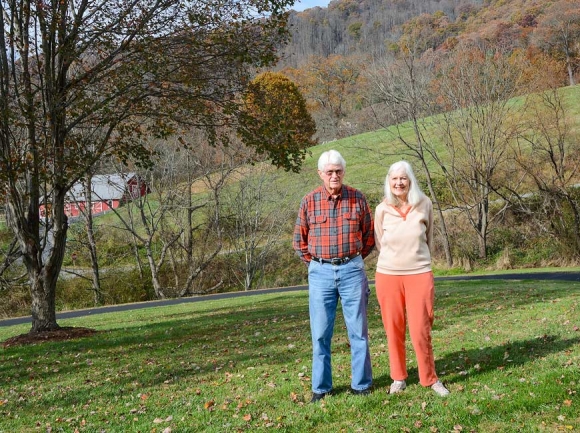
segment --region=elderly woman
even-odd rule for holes
[[[433,236],[433,213],[432,202],[420,189],[410,164],[405,161],[399,161],[390,166],[385,183],[385,199],[376,207],[374,224],[375,230],[375,244],[379,252],[375,277],[377,298],[380,305],[382,318],[388,342],[390,373],[393,382],[389,389],[391,394],[404,391],[407,377],[405,341],[407,320],[411,339],[417,358],[420,384],[426,387],[430,387],[440,396],[447,396],[450,392],[437,378],[431,339],[431,330],[434,318],[434,279],[432,271],[430,250]]]

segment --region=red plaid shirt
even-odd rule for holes
[[[343,184],[341,194],[334,200],[324,186],[317,188],[302,199],[293,235],[293,248],[304,262],[309,263],[312,256],[326,259],[347,257],[360,253],[364,259],[372,250],[374,246],[374,229],[371,212],[365,197],[361,192]]]

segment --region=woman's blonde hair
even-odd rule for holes
[[[389,180],[392,173],[403,171],[406,175],[409,181],[409,190],[407,196],[408,205],[415,206],[422,199],[424,195],[417,181],[411,166],[407,161],[402,160],[392,164],[389,169],[385,181],[385,185],[384,189],[386,202],[390,204],[396,205],[400,204],[396,196],[392,193]]]

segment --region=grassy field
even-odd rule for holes
[[[409,386],[404,393],[390,396],[386,392],[389,383],[387,349],[378,306],[373,293],[369,313],[370,333],[374,375],[373,393],[365,397],[350,395],[350,352],[341,315],[336,326],[333,353],[334,394],[320,404],[310,404],[310,343],[306,291],[266,294],[222,300],[208,300],[176,306],[97,315],[60,321],[61,326],[93,327],[99,334],[79,340],[0,348],[0,432],[231,432],[276,430],[290,432],[376,432],[380,431],[427,432],[541,432],[580,431],[580,404],[577,393],[580,380],[580,283],[544,281],[488,281],[437,281],[436,318],[433,334],[437,370],[453,394],[444,400],[418,384],[415,357],[409,344]],[[0,327],[1,341],[28,331],[28,325]]]

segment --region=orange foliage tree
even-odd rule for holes
[[[278,167],[298,172],[302,162],[307,154],[308,148],[316,144],[312,137],[316,132],[316,125],[307,108],[306,103],[296,84],[281,73],[275,72],[264,72],[256,77],[249,85],[244,96],[245,108],[240,119],[238,132],[244,143],[254,148],[259,155],[266,154],[272,159],[272,163]]]

